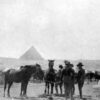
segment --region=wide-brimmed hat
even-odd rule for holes
[[[58,65],[60,66],[58,67],[62,69],[64,67],[62,65]]]
[[[72,64],[70,64],[70,67],[74,67],[74,65]]]
[[[77,65],[77,67],[81,67],[84,66],[80,61]]]
[[[69,65],[71,63],[67,60],[66,60],[63,62],[67,65]]]

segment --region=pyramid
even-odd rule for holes
[[[23,54],[20,58],[22,60],[44,60],[37,50],[32,46],[32,47]]]

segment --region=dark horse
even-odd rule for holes
[[[98,83],[100,79],[100,72],[99,71],[95,71],[95,81]]]
[[[33,65],[29,65],[21,66],[20,69],[16,70],[17,69],[8,69],[8,70],[4,72],[5,77],[4,81],[5,79],[4,90],[4,97],[5,95],[6,86],[8,83],[8,87],[7,94],[9,98],[10,96],[10,89],[13,83],[13,82],[20,83],[21,83],[21,90],[20,95],[23,96],[21,95],[25,96],[26,95],[27,87],[29,80],[32,74],[36,72],[37,68],[37,64]]]
[[[95,73],[91,71],[87,72],[85,75],[85,79],[89,80],[88,81],[88,83],[91,82],[92,82],[92,81],[95,77]]]
[[[53,68],[54,64],[54,60],[49,60],[49,64],[47,65],[49,65],[49,69],[45,72],[44,76],[45,86],[45,95],[46,93],[49,94],[49,89],[51,85],[51,94],[53,94],[53,90],[55,79],[55,70]]]

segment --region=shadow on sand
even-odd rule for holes
[[[52,97],[53,99],[52,100],[66,100],[64,98],[64,94],[60,95],[54,94],[55,95],[50,95],[42,94],[37,97],[12,97],[14,98],[10,100],[51,100],[49,98]],[[82,100],[93,100],[92,97],[93,96],[90,96],[84,95]],[[74,98],[74,100],[80,100],[79,95],[75,95]]]
[[[83,95],[83,99],[81,100],[93,100],[92,97],[93,96],[87,95]],[[76,100],[80,100],[80,96],[79,95],[75,95],[74,98]]]
[[[15,99],[13,100],[41,100],[37,97],[13,97],[13,99],[11,100]]]

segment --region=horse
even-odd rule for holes
[[[97,84],[100,79],[100,72],[99,71],[95,71],[95,73],[94,77],[96,82],[97,82]]]
[[[47,94],[45,93],[49,94],[49,89],[51,85],[51,94],[53,94],[53,89],[55,81],[55,70],[53,69],[54,63],[54,61],[53,60],[49,60],[49,69],[45,71],[44,76],[45,88],[44,93]]]
[[[14,82],[17,83],[21,83],[21,89],[20,96],[26,96],[27,86],[30,78],[32,74],[36,72],[37,70],[37,64],[33,64],[35,65],[29,65],[21,66],[19,70],[18,68],[17,70],[12,68],[5,71],[4,74],[5,77],[4,78],[5,83],[4,84],[4,98],[5,96],[6,85],[8,84],[8,88],[7,93],[8,97],[10,97],[10,89],[12,85]]]
[[[87,83],[92,82],[93,78],[95,78],[95,73],[91,71],[87,72],[85,75],[85,79],[89,80],[87,81],[89,82]]]

